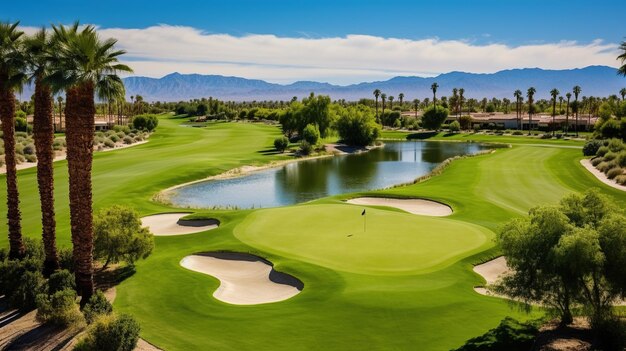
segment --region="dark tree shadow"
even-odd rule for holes
[[[407,140],[421,140],[428,139],[437,135],[439,133],[435,131],[429,131],[427,132],[418,132],[407,135]]]
[[[109,268],[103,271],[97,271],[94,277],[94,281],[97,289],[104,291],[117,285],[134,275],[136,271],[135,266],[131,265]]]

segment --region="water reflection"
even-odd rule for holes
[[[409,182],[427,173],[444,160],[453,156],[476,153],[486,147],[481,145],[468,143],[452,143],[409,141],[405,142],[390,142],[384,148],[376,149],[366,153],[310,160],[293,163],[277,168],[260,171],[240,178],[202,182],[177,189],[170,199],[175,205],[196,207],[235,206],[242,208],[280,206],[304,202],[331,195],[384,188],[398,184]]]

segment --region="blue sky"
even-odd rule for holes
[[[614,54],[616,45],[626,36],[626,21],[623,17],[625,1],[545,1],[531,0],[523,2],[501,1],[392,1],[258,1],[67,1],[50,1],[8,2],[2,4],[1,20],[21,20],[23,26],[35,27],[55,23],[70,23],[78,19],[83,23],[95,24],[105,30],[104,34],[118,38],[121,46],[129,51],[128,59],[142,63],[136,74],[157,76],[173,71],[238,75],[283,82],[305,79],[332,81],[336,83],[382,78],[397,75],[432,75],[454,70],[486,72],[507,68],[534,66],[549,68],[572,68],[595,64],[617,65],[606,53]],[[174,46],[182,55],[160,54],[156,47],[138,46],[139,42],[159,41],[161,51]],[[558,50],[565,45],[572,62],[542,53],[537,47],[547,50]],[[305,44],[309,62],[291,54],[286,50],[297,50]],[[464,63],[445,56],[467,52],[469,57]],[[324,50],[345,51],[342,56],[317,54]],[[216,52],[216,48],[244,53],[238,56]],[[257,49],[260,59],[246,52],[251,46]],[[254,42],[248,40],[251,35],[268,35]],[[176,38],[184,38],[187,46],[181,48]],[[358,64],[356,68],[347,61],[350,55]],[[271,49],[264,48],[263,43],[269,37]],[[408,44],[390,41],[395,38],[407,40]],[[348,35],[366,36],[368,40],[359,37],[346,40]],[[225,34],[230,42],[227,46],[221,39]],[[450,50],[447,44],[464,45]],[[328,38],[343,39],[329,43]],[[433,55],[420,56],[424,51]],[[146,28],[161,28],[151,32]],[[413,51],[404,50],[412,45]],[[413,66],[409,61],[415,56]]]

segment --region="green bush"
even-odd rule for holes
[[[538,333],[538,329],[536,325],[529,323],[522,323],[510,317],[506,317],[496,328],[490,330],[483,335],[469,340],[461,347],[455,351],[498,351],[502,350],[513,351],[526,351],[532,348],[535,338]]]
[[[466,130],[467,130],[471,129],[472,121],[473,121],[470,115],[463,115],[459,117],[459,122],[461,129]]]
[[[94,295],[92,295],[88,302],[83,309],[83,313],[88,324],[92,324],[98,317],[111,314],[113,310],[112,306],[106,298],[102,291],[98,290]]]
[[[28,126],[26,118],[18,117],[16,118],[15,119],[15,130],[24,132],[27,131]]]
[[[89,329],[85,338],[78,342],[74,349],[76,351],[133,351],[136,346],[139,337],[140,327],[133,317],[123,314],[119,316],[111,315],[100,317]]]
[[[597,153],[599,148],[602,147],[602,141],[594,139],[595,140],[591,140],[587,141],[583,147],[583,155],[588,156],[595,156]]]
[[[24,155],[35,155],[36,153],[35,145],[31,143],[24,146],[23,151]]]
[[[439,106],[431,107],[427,109],[424,113],[422,117],[422,125],[425,129],[434,130],[439,130],[441,126],[448,116],[448,110]]]
[[[619,184],[624,185],[626,185],[626,174],[622,174],[624,175],[619,175],[615,177],[615,181]]]
[[[133,118],[132,123],[133,127],[138,130],[142,130],[153,131],[158,125],[158,120],[157,116],[153,115],[138,115]]]
[[[114,125],[113,127],[113,131],[117,133],[122,132],[125,134],[121,136],[123,137],[126,134],[124,133],[128,133],[130,132],[130,128],[127,126],[118,125]]]
[[[626,150],[622,150],[617,156],[617,162],[620,167],[626,168]]]
[[[25,155],[25,161],[28,162],[33,163],[37,162],[37,158],[36,155]]]
[[[313,150],[313,146],[309,143],[306,141],[304,140],[300,142],[300,153],[303,155],[309,155]]]
[[[111,137],[111,139],[105,139],[104,141],[104,145],[108,148],[114,148],[116,144],[115,143],[112,139],[114,137]]]
[[[60,269],[67,270],[71,272],[74,272],[74,268],[73,253],[71,248],[62,248],[58,250],[58,253]]]
[[[59,291],[69,289],[74,291],[76,287],[74,275],[68,270],[62,269],[50,275],[48,282],[48,295],[52,295]]]
[[[600,128],[600,131],[603,138],[616,138],[620,137],[621,131],[621,126],[619,121],[614,119],[610,119],[605,122],[604,122]]]
[[[595,167],[597,167],[602,161],[603,163],[603,161],[602,157],[596,157],[592,159],[591,160],[591,164]]]
[[[129,137],[131,136],[127,136],[123,138],[123,142],[128,145],[133,143],[133,138]]]
[[[27,271],[16,280],[14,290],[9,297],[9,301],[11,306],[22,311],[29,311],[36,308],[36,298],[44,289],[45,281],[40,271]]]
[[[287,137],[283,136],[282,137],[276,138],[274,141],[274,146],[277,151],[284,152],[288,146],[289,144],[289,140]]]
[[[622,141],[623,140],[617,139],[611,139],[607,141],[609,142],[605,142],[605,144],[608,148],[610,151],[617,152],[621,151],[626,149],[626,147]]]
[[[454,122],[450,123],[448,128],[450,132],[456,132],[460,131],[460,123],[457,121],[452,121]]]
[[[120,139],[120,138],[117,134],[113,134],[109,136],[109,140],[115,143],[119,141]]]
[[[602,146],[597,150],[596,155],[602,157],[608,152],[609,152],[609,148],[606,146]]]
[[[302,139],[311,145],[316,145],[320,137],[320,132],[317,126],[312,124],[308,124],[303,130],[303,132]]]
[[[60,326],[75,326],[84,324],[84,319],[76,302],[76,298],[77,296],[75,290],[68,288],[56,292],[50,295],[44,294],[39,294],[36,299],[37,303],[37,320],[43,323],[49,323]]]
[[[603,158],[605,162],[606,161],[611,161],[617,158],[618,155],[615,153],[611,151],[610,151],[606,153]]]
[[[612,179],[614,179],[616,176],[621,175],[625,172],[624,171],[621,167],[613,167],[606,172],[607,178]]]

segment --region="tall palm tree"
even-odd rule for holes
[[[458,117],[458,90],[457,88],[453,88],[452,93],[452,97],[450,98],[450,102],[454,110]]]
[[[101,99],[107,98],[102,93],[115,87],[122,89],[123,83],[117,74],[121,72],[132,72],[129,67],[118,62],[118,57],[126,52],[115,49],[116,39],[100,40],[94,27],[90,25],[79,30],[77,22],[73,27],[53,26],[56,35],[61,43],[56,51],[55,59],[56,66],[51,78],[57,88],[64,88],[66,93],[66,127],[67,155],[69,175],[70,220],[77,291],[82,296],[81,305],[85,304],[93,294],[93,227],[91,174],[92,164],[95,108],[94,93]]]
[[[14,91],[20,89],[26,77],[25,70],[25,64],[22,45],[22,38],[23,32],[17,29],[19,22],[13,24],[2,22],[0,26],[0,119],[2,126],[6,169],[8,233],[10,248],[9,257],[13,259],[22,258],[25,252],[21,231],[21,216],[19,206],[19,193],[17,183],[17,176],[15,152],[15,112],[16,104]]]
[[[536,90],[534,87],[530,87],[527,91],[527,95],[529,106],[529,128],[528,135],[531,135],[532,123],[533,104],[534,100],[533,99],[536,92]]]
[[[620,49],[622,53],[616,58],[621,61],[622,65],[618,70],[618,74],[620,74],[624,76],[626,76],[626,41],[623,41],[620,46]]]
[[[553,109],[552,114],[552,134],[554,137],[555,133],[555,126],[556,106],[556,102],[557,98],[560,93],[558,89],[555,88],[550,91],[550,94],[552,98]]]
[[[394,96],[390,96],[388,97],[389,105],[390,105],[389,107],[392,111],[393,107],[393,104]]]
[[[575,98],[575,106],[576,120],[576,124],[575,128],[576,136],[578,136],[578,112],[579,108],[578,103],[578,97],[581,92],[581,87],[579,86],[575,86],[573,87],[573,91]]]
[[[622,100],[623,101],[625,101],[626,93],[626,88],[622,88],[619,93],[620,93]]]
[[[518,89],[514,92],[514,96],[516,99],[516,113],[518,125],[518,130],[521,129],[521,105],[522,91]]]
[[[63,131],[62,112],[63,114],[63,101],[64,101],[63,97],[59,95],[57,98],[58,105],[59,111],[59,130]]]
[[[387,96],[385,93],[382,93],[381,95],[382,109],[382,113],[380,114],[384,115],[386,105],[385,104]]]
[[[399,93],[398,97],[400,105],[401,109],[402,107],[403,101],[405,96],[404,93]]]
[[[459,116],[463,115],[462,114],[463,105],[464,99],[464,88],[460,88],[458,92],[459,92]]]
[[[42,236],[45,254],[44,267],[44,275],[48,276],[59,268],[59,263],[56,246],[56,226],[54,202],[54,188],[53,165],[54,155],[53,144],[54,138],[53,103],[51,87],[45,81],[50,71],[50,62],[47,57],[54,52],[54,43],[51,37],[45,29],[42,29],[24,41],[29,69],[31,73],[30,80],[34,82],[35,87],[34,102],[33,134],[37,157],[37,177],[42,218]]]
[[[418,100],[420,99],[414,99],[413,101],[415,112],[415,116],[417,119],[417,115],[420,101]]]
[[[567,102],[566,109],[566,135],[569,131],[569,109],[570,105],[571,93],[567,92],[569,93],[566,93]]]
[[[562,104],[564,99],[563,96],[559,96],[559,115],[563,114],[562,113],[561,110],[562,112]]]
[[[431,90],[433,91],[433,105],[435,108],[436,104],[436,93],[439,86],[435,81],[431,86]]]
[[[378,100],[381,94],[381,92],[379,89],[375,89],[373,92],[374,97],[375,95],[375,100],[376,118],[377,122],[379,121],[378,110]]]

